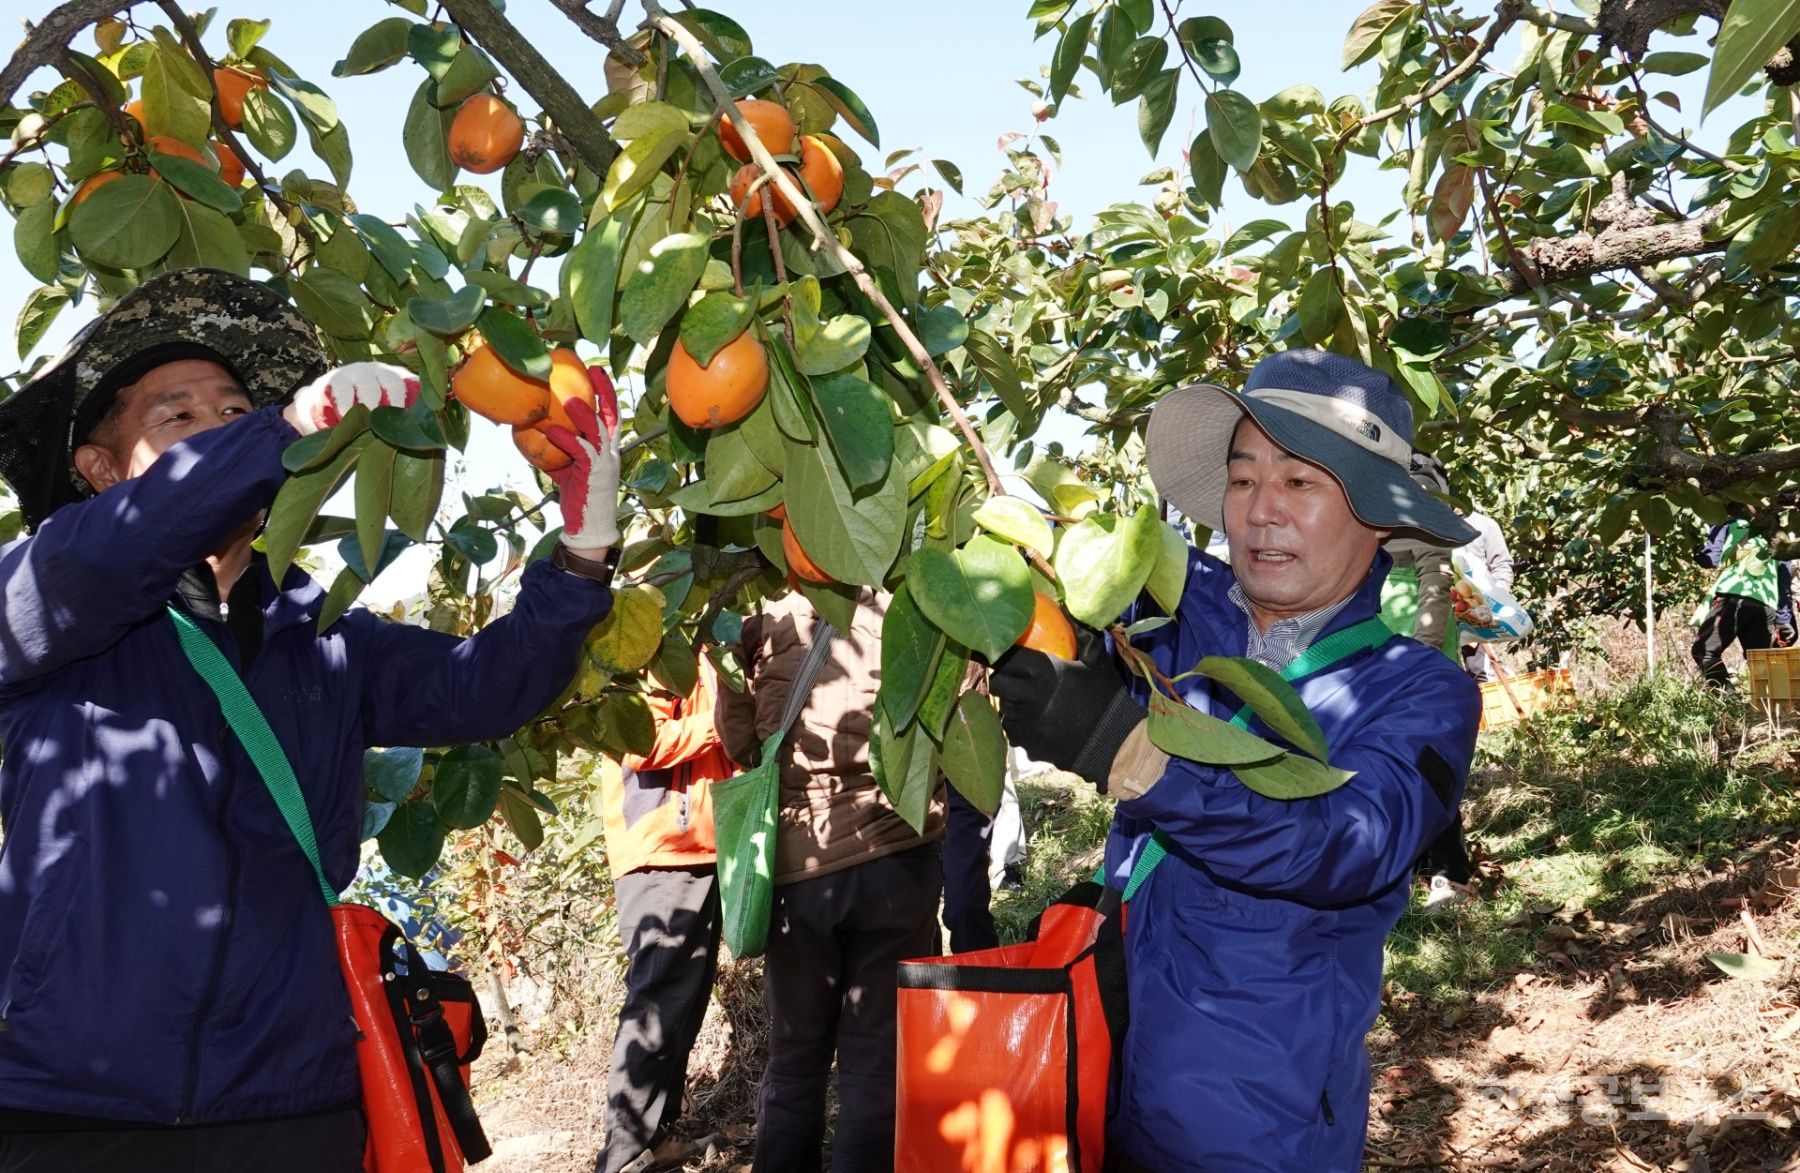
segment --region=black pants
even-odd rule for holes
[[[770,1054],[760,1087],[755,1173],[816,1173],[821,1169],[827,1082],[836,1052],[839,1106],[832,1147],[833,1173],[880,1173],[893,1167],[898,961],[937,953],[936,913],[943,876],[936,844],[777,887],[765,967],[766,998],[771,1020]]]
[[[258,1173],[362,1173],[366,1133],[360,1106],[327,1113],[239,1124],[139,1130],[8,1132],[0,1135],[0,1173],[216,1173],[254,1170]]]
[[[989,853],[993,819],[985,815],[954,788],[949,788],[946,834],[942,852],[944,881],[943,918],[953,954],[995,947],[1000,943],[990,906]]]
[[[607,1100],[605,1146],[595,1162],[596,1173],[615,1173],[643,1152],[660,1144],[681,1112],[689,1056],[702,1022],[716,973],[721,927],[719,895],[713,868],[654,869],[630,873],[615,880],[615,900],[620,930],[627,954],[626,992],[612,1054]]]
[[[1724,651],[1737,641],[1745,651],[1770,648],[1772,644],[1773,615],[1760,601],[1737,595],[1722,594],[1716,596],[1702,622],[1692,652],[1703,678],[1709,683],[1722,685],[1729,681],[1729,673],[1723,662]]]
[[[1421,859],[1419,870],[1426,874],[1443,874],[1456,883],[1468,884],[1474,876],[1474,869],[1467,852],[1463,818],[1460,812],[1454,823],[1437,837],[1427,848]]]

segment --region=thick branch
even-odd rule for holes
[[[616,25],[620,5],[614,4],[605,18],[588,10],[583,0],[551,0],[554,6],[566,16],[588,37],[604,45],[628,65],[635,69],[646,63],[643,54],[629,44]]]
[[[1680,222],[1618,228],[1609,227],[1598,234],[1578,233],[1568,237],[1532,239],[1523,250],[1542,284],[1566,282],[1597,273],[1726,250],[1730,241],[1706,239],[1706,228],[1722,211],[1716,208],[1699,218]],[[1524,292],[1529,286],[1524,276],[1512,269],[1499,278],[1508,295]]]
[[[1694,480],[1703,491],[1713,491],[1767,475],[1800,470],[1800,446],[1729,456],[1703,457],[1681,446],[1678,437],[1691,419],[1691,413],[1665,404],[1653,404],[1644,411],[1643,421],[1658,439],[1650,461],[1656,471],[1672,478]]]
[[[1589,18],[1575,14],[1563,14],[1540,8],[1533,4],[1526,2],[1520,5],[1519,18],[1537,26],[1588,35],[1598,32],[1598,24]]]
[[[619,149],[590,107],[549,62],[489,0],[442,0],[442,5],[456,23],[505,67],[508,73],[536,100],[574,149],[583,164],[597,175],[606,176]]]
[[[78,33],[88,26],[131,6],[133,0],[69,0],[48,14],[37,25],[28,25],[27,36],[0,72],[0,104],[9,103],[18,88],[32,72],[41,67],[53,65]]]
[[[1617,46],[1633,59],[1640,58],[1646,53],[1651,34],[1677,17],[1691,13],[1701,13],[1721,20],[1731,0],[1605,0],[1595,23],[1604,43]]]

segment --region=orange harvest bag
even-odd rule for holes
[[[1127,1017],[1123,940],[1124,912],[1119,892],[1091,881],[1079,884],[1045,909],[1027,942],[961,954],[901,962],[898,980],[896,1173],[1101,1173],[1109,1083]]]
[[[428,968],[398,928],[372,907],[341,902],[331,908],[341,965],[358,1031],[357,1053],[364,1108],[369,1128],[364,1164],[366,1173],[458,1173],[467,1164],[485,1159],[491,1152],[468,1092],[469,1067],[485,1045],[486,1027],[472,985],[458,974]]]

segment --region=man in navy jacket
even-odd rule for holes
[[[183,269],[133,290],[0,410],[0,470],[15,489],[31,534],[0,551],[0,820],[0,1171],[360,1171],[364,1133],[349,1007],[317,882],[250,759],[231,735],[215,698],[180,650],[167,607],[181,607],[226,651],[279,738],[304,791],[327,876],[341,890],[357,871],[366,746],[441,744],[504,736],[552,701],[574,673],[583,638],[611,607],[609,550],[616,542],[617,438],[588,412],[553,438],[575,459],[560,481],[565,527],[556,557],[526,568],[515,609],[466,641],[353,610],[319,635],[322,590],[298,567],[276,582],[250,544],[285,475],[281,452],[297,437],[333,423],[355,404],[407,406],[418,385],[401,369],[363,362],[328,373],[311,328],[270,288],[224,272]]]
[[[1120,799],[1105,859],[1108,882],[1122,889],[1148,847],[1168,852],[1132,899],[1126,940],[1130,1015],[1107,1138],[1127,1167],[1157,1170],[1352,1173],[1361,1166],[1370,1076],[1364,1038],[1378,1011],[1383,940],[1406,906],[1413,861],[1453,821],[1473,755],[1480,702],[1475,685],[1443,653],[1391,635],[1294,681],[1349,782],[1320,796],[1283,802],[1249,790],[1231,770],[1170,755],[1148,739],[1145,682],[1120,675],[1100,638],[1088,632],[1075,662],[1017,650],[997,666],[993,683],[1010,737],[1034,757],[1075,771]],[[1149,470],[1161,493],[1197,524],[1226,532],[1231,564],[1192,550],[1184,593],[1169,623],[1132,640],[1167,678],[1182,676],[1208,655],[1248,656],[1279,672],[1317,643],[1374,617],[1391,560],[1379,544],[1392,533],[1458,546],[1474,531],[1409,478],[1412,409],[1390,378],[1342,356],[1306,350],[1273,354],[1254,367],[1241,393],[1203,384],[1170,392],[1152,412],[1146,442]],[[1172,686],[1187,705],[1229,721],[1243,702],[1207,677],[1192,676]]]

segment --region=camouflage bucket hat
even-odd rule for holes
[[[219,269],[187,268],[159,275],[123,296],[112,309],[82,329],[67,347],[25,386],[0,405],[0,472],[18,497],[25,525],[33,529],[60,506],[94,495],[73,464],[76,420],[94,418],[100,405],[89,401],[114,371],[149,350],[185,346],[203,347],[219,355],[240,379],[257,407],[284,402],[301,386],[324,372],[327,362],[312,328],[293,306],[267,285]]]

